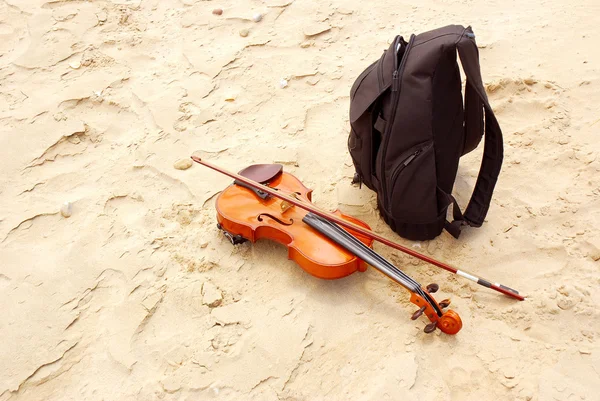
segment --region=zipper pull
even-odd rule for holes
[[[406,159],[404,163],[403,163],[405,167],[413,161],[421,152],[421,150],[418,150],[415,152]]]
[[[398,70],[394,70],[393,75],[392,90],[393,92],[397,92],[398,90]]]
[[[362,188],[362,178],[360,174],[356,173],[355,173],[352,181],[351,184],[353,184],[353,185],[358,183],[359,184],[359,188]]]

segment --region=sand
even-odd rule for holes
[[[139,0],[89,1],[4,0],[0,2],[0,294],[0,400],[588,400],[598,399],[600,384],[600,141],[599,5],[597,1],[563,2],[482,1],[401,3],[388,0],[372,3],[358,0],[319,2],[292,0],[255,1]],[[373,192],[350,185],[353,169],[347,149],[349,89],[360,72],[380,56],[397,33],[406,36],[448,24],[471,25],[477,36],[485,85],[504,133],[505,160],[486,224],[455,239],[444,233],[434,240],[418,243],[398,238],[378,216]],[[439,283],[438,300],[449,298],[465,324],[456,336],[423,333],[426,319],[409,320],[415,309],[406,290],[372,269],[330,282],[312,277],[287,258],[287,248],[270,241],[232,246],[216,228],[215,197],[232,180],[203,166],[181,163],[195,152],[234,172],[254,163],[281,163],[313,190],[314,204],[330,211],[338,208],[367,222],[378,233],[425,254],[518,289],[528,300],[518,302],[378,243],[373,248],[422,284]],[[481,158],[482,146],[461,160],[454,193],[463,208],[470,196]],[[261,22],[251,21],[255,13],[263,13]]]

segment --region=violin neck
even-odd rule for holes
[[[401,271],[354,236],[339,226],[309,211],[305,216],[302,221],[331,240],[370,265],[374,267],[399,284],[403,286],[412,292],[418,292],[422,288],[417,282]]]

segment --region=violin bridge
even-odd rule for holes
[[[288,210],[294,206],[295,205],[285,200],[282,200],[281,205],[281,212],[284,213]],[[296,199],[300,200],[298,196],[298,193],[295,192],[295,193],[290,194],[290,196]]]
[[[281,202],[281,212],[284,213],[292,207],[295,206],[289,202],[284,200],[284,201]]]

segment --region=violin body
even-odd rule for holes
[[[358,271],[364,272],[367,268],[365,262],[321,234],[317,233],[301,220],[309,212],[271,195],[262,199],[254,189],[233,183],[223,190],[216,199],[217,222],[219,226],[234,243],[246,240],[253,242],[263,239],[273,240],[288,247],[288,259],[294,261],[309,274],[322,279],[339,279]],[[294,175],[281,171],[274,174],[268,174],[262,183],[272,189],[293,194],[296,199],[311,204],[312,189],[307,188]],[[344,214],[337,210],[332,213],[338,217],[370,230],[369,226],[363,221]],[[348,231],[370,248],[374,240],[350,229]]]

